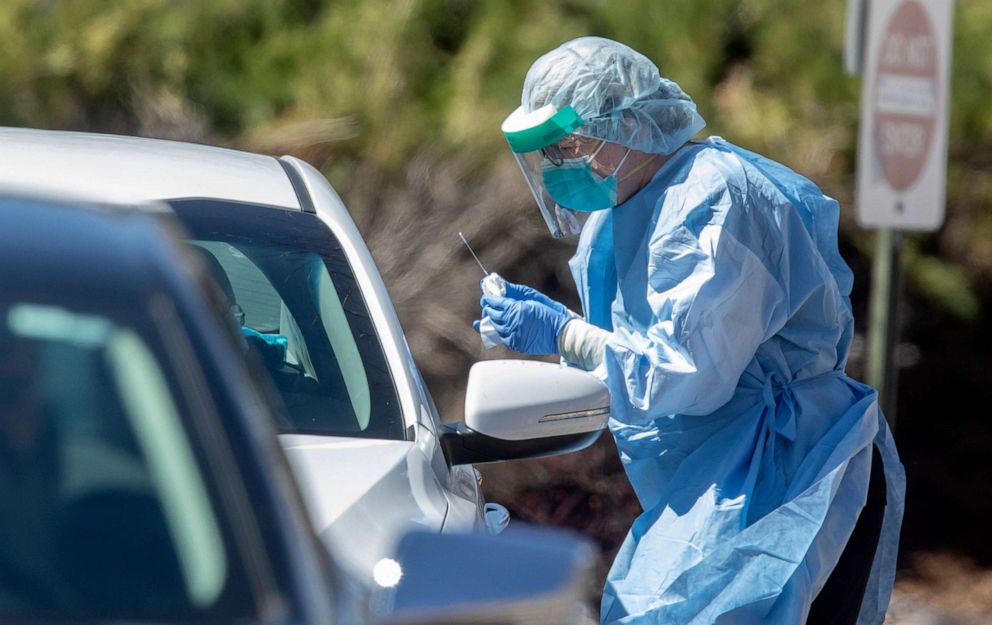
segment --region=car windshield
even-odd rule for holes
[[[169,202],[192,237],[190,243],[222,291],[240,333],[243,352],[257,356],[285,404],[289,417],[278,422],[282,433],[311,434],[402,440],[407,437],[395,389],[378,336],[353,272],[336,237],[316,215],[267,206],[207,199],[178,199]]]

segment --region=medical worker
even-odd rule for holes
[[[849,297],[853,277],[837,249],[839,205],[806,179],[782,165],[715,137],[691,140],[705,126],[692,100],[642,55],[614,41],[586,36],[566,43],[535,61],[525,78],[521,105],[501,127],[554,237],[579,233],[578,215],[586,216],[571,267],[584,309],[581,317],[530,287],[508,283],[505,297],[484,296],[483,309],[506,346],[527,354],[552,354],[601,376],[613,394],[610,425],[627,474],[643,508],[614,561],[602,598],[603,623],[711,624],[882,623],[891,592],[904,495],[904,475],[875,391],[844,373],[854,328]]]

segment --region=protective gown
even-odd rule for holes
[[[809,181],[781,165],[716,138],[686,145],[664,164],[647,186],[617,208],[594,213],[584,226],[577,253],[570,263],[588,322],[611,331],[599,370],[612,392],[611,429],[628,476],[643,508],[610,570],[600,612],[603,623],[801,623],[840,556],[866,498],[873,445],[877,446],[885,467],[887,497],[882,532],[858,623],[881,623],[891,592],[904,493],[904,473],[873,389],[845,375],[844,369],[854,329],[849,297],[853,275],[837,251],[838,204]]]

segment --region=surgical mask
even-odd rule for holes
[[[546,159],[541,166],[544,185],[549,195],[560,205],[579,212],[589,212],[611,208],[617,205],[618,191],[618,181],[617,174],[631,153],[629,147],[620,162],[611,174],[604,176],[594,171],[592,164],[606,143],[604,140],[592,155],[563,159],[558,166]]]

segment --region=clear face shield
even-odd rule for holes
[[[550,196],[544,183],[542,166],[544,159],[541,152],[514,153],[515,158],[534,197],[540,212],[553,238],[566,238],[578,235],[581,230],[581,224],[575,212],[559,204]]]
[[[581,230],[581,224],[575,212],[558,204],[548,192],[544,182],[543,168],[549,163],[558,166],[567,158],[575,157],[555,144],[585,122],[569,105],[559,111],[550,105],[529,113],[520,107],[503,122],[502,129],[552,236],[556,238],[565,238],[578,235]]]

